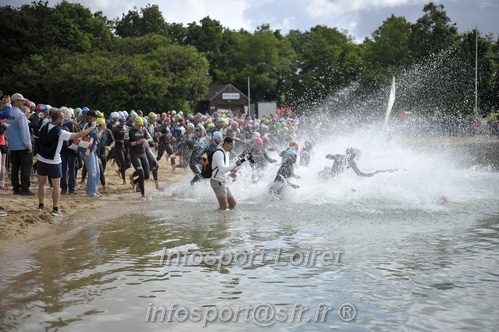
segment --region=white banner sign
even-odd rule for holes
[[[240,99],[240,94],[238,93],[223,93],[222,95],[222,99],[226,100],[233,99]]]

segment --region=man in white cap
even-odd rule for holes
[[[10,125],[7,131],[7,135],[9,146],[11,153],[11,158],[12,170],[11,179],[14,195],[34,195],[34,193],[29,190],[30,186],[30,174],[32,169],[33,161],[32,144],[28,121],[27,117],[21,109],[26,101],[22,94],[16,93],[11,96],[12,110],[11,116],[8,122]],[[21,175],[21,178],[19,182],[19,171]]]

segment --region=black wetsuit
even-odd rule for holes
[[[286,184],[287,185],[293,185],[287,180],[290,178],[295,177],[293,164],[292,164],[287,161],[286,160],[280,167],[274,180],[274,182],[270,189],[271,193],[276,195],[281,193],[284,189]]]
[[[100,174],[100,181],[103,186],[107,185],[106,184],[105,175],[104,175],[106,168],[108,159],[107,158],[106,151],[106,147],[109,146],[114,146],[115,141],[113,136],[111,130],[106,128],[105,132],[102,134],[101,139],[97,152],[97,156],[99,160]]]
[[[306,148],[303,148],[300,154],[300,166],[308,166],[310,162],[310,150]]]
[[[117,121],[112,121],[111,119],[107,119],[109,120],[106,120],[106,126],[112,133],[112,131],[114,127],[119,125],[119,122]],[[113,159],[115,159],[115,150],[113,147],[107,154],[107,162],[108,162]]]
[[[255,163],[250,163],[252,170],[251,178],[253,183],[257,183],[263,175],[263,171],[267,165],[273,161],[268,155],[264,147],[257,151],[251,148],[244,151],[244,154],[251,154]]]
[[[159,131],[162,135],[158,140],[158,153],[156,158],[159,162],[160,161],[165,151],[166,151],[167,155],[172,155],[174,151],[172,145],[173,145],[172,138],[167,136],[170,134],[170,126],[166,125],[163,125]],[[175,159],[171,157],[171,166],[175,165]]]
[[[193,179],[191,180],[191,184],[195,183],[202,179],[201,170],[202,167],[201,162],[202,153],[205,149],[206,145],[206,139],[203,137],[199,137],[201,138],[196,137],[193,142],[193,146],[192,151],[189,162],[189,166],[195,175]],[[216,149],[216,144],[215,147]]]
[[[360,171],[356,164],[354,156],[348,157],[346,155],[342,155],[338,154],[334,155],[328,154],[325,158],[335,160],[329,172],[323,173],[322,176],[328,178],[332,178],[344,172],[346,169],[351,168],[358,176],[367,177],[372,176],[372,174],[364,173]]]
[[[246,149],[245,153],[250,153],[253,157],[253,161],[254,159],[255,163],[251,163],[251,168],[252,166],[253,170],[258,169],[262,169],[266,167],[267,165],[273,161],[273,159],[269,157],[266,151],[266,149],[262,148],[258,151],[257,151],[252,148],[247,150]]]
[[[153,124],[147,124],[146,129],[148,132],[152,140],[149,145],[149,148],[145,149],[151,171],[153,175],[153,179],[158,182],[158,176],[159,164],[157,160],[152,151],[152,147],[153,147],[155,143],[158,143],[158,139],[155,136],[155,125]]]
[[[133,174],[134,179],[136,176],[137,178],[133,180],[134,184],[138,183],[142,196],[145,192],[145,186],[144,181],[149,179],[149,164],[148,159],[146,153],[146,148],[142,144],[132,145],[133,142],[137,142],[143,138],[144,138],[150,143],[153,141],[149,134],[147,130],[142,128],[138,130],[131,128],[129,132],[129,138],[127,144],[130,149],[130,155],[132,164],[136,170]]]
[[[125,180],[125,172],[128,167],[127,166],[126,158],[128,154],[126,144],[125,146],[125,141],[128,140],[128,134],[129,130],[127,126],[122,126],[118,125],[112,128],[112,134],[115,140],[114,154],[121,173],[122,179]]]

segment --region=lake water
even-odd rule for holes
[[[498,143],[431,147],[409,147],[401,142],[383,142],[364,136],[319,143],[314,151],[314,166],[295,170],[302,178],[293,181],[302,187],[288,190],[281,199],[271,200],[266,193],[278,167],[272,166],[260,183],[252,184],[244,168],[231,187],[239,203],[235,211],[215,212],[216,201],[208,184],[202,183],[191,189],[188,178],[148,201],[136,203],[133,214],[93,223],[53,238],[48,245],[9,266],[2,266],[0,330],[40,331],[252,331],[262,329],[269,331],[436,331],[493,331],[499,326],[499,190]],[[350,171],[327,183],[317,180],[315,174],[330,163],[322,155],[342,152],[353,144],[364,152],[357,165],[364,171],[398,167],[398,172],[362,179]],[[179,264],[175,253],[186,253],[192,264]],[[311,264],[300,262],[301,256],[314,253],[317,259]]]

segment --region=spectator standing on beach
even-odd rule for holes
[[[6,162],[7,152],[5,141],[5,133],[10,125],[6,123],[6,120],[0,120],[0,190],[5,190],[9,189],[5,186],[5,166]]]
[[[94,141],[89,154],[83,154],[83,158],[85,162],[85,166],[88,173],[88,177],[86,187],[86,195],[89,197],[99,197],[102,195],[98,192],[98,188],[100,177],[100,173],[98,159],[97,155],[97,151],[100,141],[100,139],[96,128],[94,127],[88,135],[95,140]],[[90,110],[86,112],[86,122],[83,126],[83,130],[86,130],[96,122],[98,117],[96,111]]]
[[[95,128],[96,124],[92,123],[86,130],[76,133],[72,133],[61,128],[65,118],[64,114],[59,109],[52,109],[50,114],[51,122],[42,126],[38,142],[38,165],[39,183],[38,192],[39,202],[38,211],[44,211],[44,200],[46,192],[46,186],[49,176],[51,180],[53,189],[52,193],[53,207],[51,214],[54,216],[62,216],[59,206],[60,193],[60,182],[62,174],[62,160],[60,154],[64,141],[73,140],[87,135]]]
[[[12,106],[10,104],[10,96],[4,95],[0,89],[1,102],[0,103],[0,190],[8,190],[8,188],[5,184],[6,163],[7,155],[7,149],[5,133],[9,125],[6,122],[8,118],[10,118],[12,110]]]
[[[12,113],[9,121],[8,122],[10,125],[7,131],[7,137],[11,154],[11,162],[12,166],[11,173],[11,178],[14,195],[34,195],[34,193],[29,190],[30,186],[30,178],[33,162],[33,150],[29,127],[28,120],[21,108],[26,100],[20,93],[16,93],[11,97],[12,105]]]
[[[78,156],[79,152],[68,148],[72,144],[72,140],[63,143],[62,148],[60,153],[62,161],[62,175],[60,184],[61,186],[61,193],[64,194],[68,193],[71,194],[76,194],[75,188],[76,180],[76,172]],[[66,107],[61,107],[60,111],[64,114],[64,119],[62,125],[63,129],[72,133],[76,133],[80,132],[77,124],[72,120],[71,115],[71,111]]]

